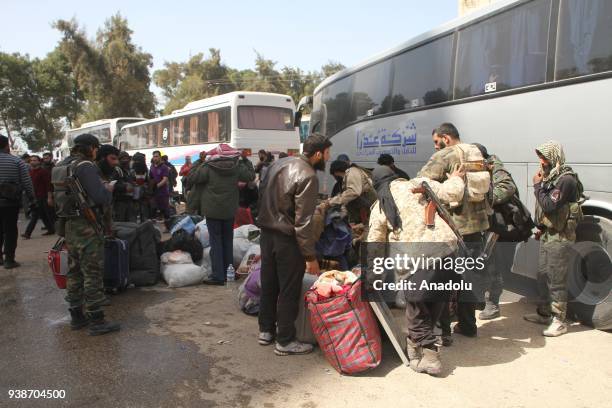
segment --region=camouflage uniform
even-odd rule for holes
[[[81,307],[84,302],[86,312],[90,313],[100,310],[100,305],[105,299],[103,286],[104,239],[97,234],[88,221],[81,217],[70,217],[66,223],[66,244],[69,249],[69,270],[67,276],[67,285],[66,300],[71,307]]]
[[[450,208],[453,219],[465,242],[470,242],[470,247],[477,250],[484,247],[484,238],[482,234],[489,228],[489,214],[491,210],[489,200],[485,199],[479,202],[471,202],[466,200],[465,193],[463,201],[458,207]],[[419,172],[416,177],[426,177],[443,183],[453,171],[463,163],[462,151],[467,151],[473,157],[478,157],[483,160],[482,155],[476,146],[460,143],[459,145],[449,146],[435,153]],[[462,291],[458,293],[457,315],[459,328],[464,335],[476,335],[477,328],[475,315],[476,303],[475,294],[470,291]],[[448,335],[450,330],[450,318],[447,307],[440,319],[443,335]],[[479,278],[475,276],[471,278],[475,286],[474,291],[478,294],[482,293],[482,282],[478,282]]]
[[[67,290],[65,299],[69,304],[71,308],[78,308],[85,304],[85,310],[88,315],[101,311],[100,304],[105,301],[103,278],[104,250],[104,240],[83,216],[77,215],[75,207],[73,215],[66,217],[66,228],[65,239],[69,254],[69,270],[67,276]],[[85,160],[82,156],[71,164],[72,169],[71,174],[75,174],[76,167]]]
[[[486,287],[489,293],[489,300],[495,304],[499,304],[499,299],[503,290],[503,272],[510,269],[513,259],[514,249],[517,245],[510,243],[505,243],[497,246],[496,250],[492,254],[493,258],[487,266],[487,276]],[[505,168],[502,161],[496,155],[490,155],[486,162],[492,169],[492,206],[504,204],[510,200],[518,191],[515,183],[511,175]]]
[[[352,223],[367,223],[371,206],[377,199],[370,176],[365,170],[358,166],[353,165],[346,170],[342,185],[342,193],[330,199],[330,205],[341,205],[346,208],[349,215],[349,221]]]
[[[488,216],[490,209],[488,201],[484,200],[481,202],[469,202],[464,200],[463,204],[458,208],[451,211],[454,221],[462,235],[464,236],[476,233],[481,233],[489,228]],[[447,179],[447,175],[453,172],[462,162],[459,151],[451,146],[450,146],[435,153],[419,172],[417,177],[425,177],[439,182],[443,182]],[[461,146],[473,146],[463,144]],[[473,149],[477,149],[474,145]]]
[[[579,204],[582,194],[582,186],[577,175],[569,166],[565,165],[565,157],[561,146],[555,142],[548,142],[536,149],[551,164],[552,170],[548,176],[541,182],[534,185],[534,192],[536,196],[535,223],[541,231],[538,272],[538,291],[543,300],[536,311],[542,316],[554,316],[564,322],[567,309],[567,278],[571,261],[572,247],[576,239],[576,228],[578,223],[582,218],[582,211]]]

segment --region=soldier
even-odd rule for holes
[[[439,182],[444,182],[451,173],[464,162],[468,161],[465,157],[483,159],[479,150],[473,145],[462,143],[457,129],[452,123],[443,123],[434,132],[434,138],[440,138],[441,146],[445,146],[436,152],[419,172],[416,177],[426,177]],[[483,232],[489,229],[489,219],[490,207],[486,195],[481,201],[468,200],[466,196],[460,205],[450,210],[454,220],[465,242],[469,244],[474,251],[478,252],[484,247],[484,239]],[[455,333],[464,335],[468,337],[476,337],[477,331],[475,313],[477,301],[471,292],[460,292],[458,296],[457,314],[458,322],[454,329]],[[475,187],[479,190],[483,187],[488,191],[490,183],[490,177],[485,186],[470,186],[472,191]],[[449,333],[444,332],[445,323],[441,321],[443,328],[443,334],[447,337]],[[472,282],[477,287],[478,281]],[[448,338],[446,344],[450,344]],[[478,292],[477,288],[473,291]]]
[[[363,168],[353,163],[348,166],[345,171],[338,170],[333,175],[338,178],[342,177],[342,192],[329,200],[329,206],[341,205],[347,209],[349,216],[349,221],[356,224],[361,223],[365,225],[368,223],[371,205],[376,201],[376,195],[371,178],[367,171]]]
[[[136,213],[133,198],[134,184],[130,166],[131,158],[127,152],[121,151],[118,157],[120,165],[115,167],[115,175],[113,179],[118,181],[115,187],[113,205],[113,220],[119,222],[136,222]]]
[[[540,240],[538,276],[538,288],[543,300],[535,313],[524,316],[525,320],[536,323],[549,325],[543,332],[543,336],[554,337],[559,336],[567,332],[566,314],[568,293],[566,283],[569,269],[571,248],[576,239],[576,228],[582,217],[581,203],[583,188],[577,174],[565,162],[563,147],[556,141],[549,141],[537,148],[536,152],[540,160],[541,168],[533,177],[535,200],[535,222],[539,231],[536,235]]]
[[[383,153],[378,157],[377,164],[381,166],[387,166],[398,176],[407,180],[410,180],[410,176],[406,172],[399,168],[395,166],[394,159],[391,154]]]
[[[490,320],[500,316],[499,301],[503,288],[503,272],[510,269],[512,265],[514,250],[516,245],[510,242],[506,242],[502,245],[498,245],[497,249],[492,253],[493,259],[487,264],[487,285],[488,297],[486,301],[484,310],[479,315],[479,319],[484,320]],[[492,191],[491,204],[494,209],[498,206],[502,205],[508,202],[515,194],[518,195],[518,190],[514,181],[511,175],[505,168],[502,161],[495,155],[489,155],[486,147],[477,143],[473,143],[481,152],[492,174]],[[502,242],[501,239],[497,242]]]
[[[424,178],[418,178],[410,181],[399,177],[388,166],[381,166],[373,171],[374,183],[379,199],[373,208],[370,220],[367,243],[375,242],[388,243],[384,249],[385,253],[393,252],[393,243],[414,243],[399,246],[400,253],[415,258],[422,256],[429,256],[443,259],[452,257],[457,248],[457,237],[446,223],[437,216],[433,228],[426,226],[424,215],[426,202],[419,193],[414,193],[413,189],[420,187],[423,181],[427,182],[442,202],[447,203],[462,200],[465,187],[463,169],[457,168],[443,184]],[[408,332],[407,347],[411,368],[418,372],[433,375],[440,374],[442,367],[434,327],[450,297],[450,291],[406,290],[406,315]],[[444,283],[457,280],[457,276],[451,269],[440,266],[431,268],[422,268],[400,276],[400,280],[412,281],[418,288],[423,282],[434,283]],[[426,249],[418,244],[426,242]],[[394,253],[387,254],[391,259]]]
[[[111,145],[102,145],[99,150],[96,163],[99,168],[103,180],[114,185],[112,207],[104,208],[106,221],[110,225],[113,220],[118,221],[135,221],[135,216],[133,219],[127,218],[131,215],[132,201],[131,203],[133,187],[128,181],[129,174],[125,174],[119,165],[119,161],[120,151],[115,147]]]
[[[66,218],[65,229],[65,239],[69,254],[69,269],[67,277],[67,289],[66,300],[69,304],[69,309],[71,316],[71,328],[79,329],[91,323],[89,330],[89,335],[100,335],[120,330],[120,324],[106,321],[101,306],[106,303],[103,287],[104,237],[99,234],[87,218],[80,212],[74,191],[69,190],[68,199],[63,203],[56,201],[60,211],[58,215]],[[112,200],[113,184],[101,180],[98,168],[93,163],[99,148],[99,143],[96,137],[90,134],[78,135],[74,140],[74,146],[71,152],[73,157],[69,165],[69,177],[75,177],[81,184],[88,201],[97,209],[110,205]],[[85,314],[83,310],[83,303],[85,307]]]

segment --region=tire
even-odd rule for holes
[[[612,330],[612,262],[610,254],[612,253],[612,220],[598,216],[591,215],[585,217],[576,230],[577,240],[575,248],[575,255],[569,273],[567,286],[569,294],[568,315],[576,320],[600,330]]]

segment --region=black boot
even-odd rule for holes
[[[91,324],[89,330],[89,335],[94,336],[101,335],[121,330],[119,323],[113,322],[109,322],[105,321],[104,317],[104,313],[101,309],[97,311],[88,313],[91,320]]]
[[[7,269],[11,269],[16,268],[21,266],[20,264],[13,259],[9,259],[7,258],[4,262],[4,268]]]
[[[74,307],[68,308],[71,316],[71,320],[70,325],[73,330],[77,330],[82,328],[88,325],[90,320],[85,315],[83,312],[82,307]]]

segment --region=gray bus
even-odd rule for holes
[[[443,122],[453,122],[458,128],[464,141],[481,143],[503,160],[519,187],[521,198],[532,209],[534,201],[531,177],[539,168],[534,148],[551,138],[563,144],[568,162],[579,174],[590,199],[583,208],[587,216],[581,228],[583,240],[598,242],[612,254],[612,157],[606,121],[612,109],[612,0],[501,0],[487,7],[439,27],[328,78],[317,87],[312,98],[304,98],[302,104],[312,102],[311,131],[322,133],[333,139],[333,154],[346,153],[357,163],[373,168],[380,153],[392,153],[398,165],[413,177],[434,152],[431,136],[432,129]],[[514,272],[534,277],[537,243],[531,242],[520,248],[515,259]],[[609,300],[612,283],[609,266],[604,275],[584,277],[604,283],[588,294],[595,304]]]

